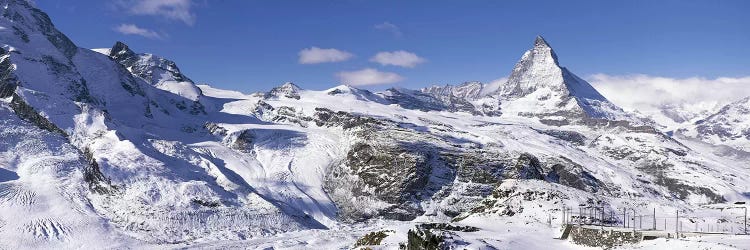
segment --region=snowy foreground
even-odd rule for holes
[[[152,54],[138,53],[119,41],[108,49],[82,49],[54,27],[49,17],[27,0],[0,0],[0,130],[0,249],[221,248],[280,249],[343,249],[359,247],[397,249],[423,237],[442,247],[458,249],[567,249],[586,248],[558,238],[561,224],[583,208],[611,215],[606,221],[616,225],[655,213],[657,228],[672,228],[677,225],[703,232],[726,234],[677,240],[658,239],[621,247],[641,249],[749,249],[748,237],[728,235],[739,232],[743,224],[739,202],[750,203],[750,98],[736,101],[695,122],[661,124],[642,114],[623,110],[561,64],[551,46],[540,36],[521,57],[505,84],[494,86],[473,82],[452,86],[434,86],[418,90],[395,88],[376,93],[342,84],[325,90],[307,90],[288,82],[265,92],[247,94],[193,83],[172,61]]]
[[[389,236],[384,239],[380,246],[366,246],[372,249],[399,249],[400,245],[407,241],[406,235],[408,230],[414,226],[417,222],[387,222],[381,221],[373,224],[363,225],[352,225],[345,228],[326,230],[313,230],[287,233],[249,240],[224,242],[198,243],[187,245],[180,245],[180,247],[197,248],[239,248],[262,249],[351,249],[357,240],[367,233],[375,231],[389,231]],[[481,231],[473,233],[463,233],[458,235],[463,242],[454,248],[459,249],[601,249],[597,247],[589,247],[573,244],[569,241],[553,239],[561,234],[559,228],[540,223],[528,224],[517,224],[510,222],[483,218],[479,221],[469,221],[457,224],[479,227]],[[633,245],[626,245],[614,249],[653,249],[657,250],[670,249],[750,249],[750,240],[745,236],[735,235],[693,237],[682,239],[666,239],[662,238],[643,242]]]

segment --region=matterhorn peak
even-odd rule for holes
[[[537,113],[552,113],[559,112],[562,106],[577,113],[583,112],[592,117],[614,117],[609,113],[616,112],[620,109],[612,104],[587,82],[560,65],[557,56],[546,40],[542,36],[537,36],[531,49],[525,52],[514,68],[506,83],[499,88],[495,94],[501,99],[510,101],[520,99],[524,100],[518,103],[525,103],[518,107],[519,111],[530,107],[543,108]]]
[[[552,49],[543,37],[537,36],[534,43],[534,47],[524,53],[520,60],[516,64],[509,78],[507,83],[498,90],[501,96],[508,98],[515,98],[525,96],[541,88],[550,88],[555,91],[565,91],[565,86],[563,76],[563,70],[560,66],[556,55]]]
[[[551,47],[544,38],[540,35],[538,35],[535,40],[534,45],[536,47],[546,47],[551,48]]]

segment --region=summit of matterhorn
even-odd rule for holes
[[[504,102],[503,113],[510,114],[517,114],[521,116],[554,117],[558,118],[564,116],[568,118],[573,117],[615,120],[634,120],[614,104],[609,101],[587,82],[566,68],[561,66],[557,55],[548,42],[541,36],[537,36],[531,49],[525,52],[513,69],[506,83],[500,86],[498,90],[490,94]]]
[[[576,246],[552,238],[560,233],[548,226],[564,222],[559,209],[586,204],[608,214],[638,207],[664,215],[679,209],[694,216],[679,219],[707,225],[727,217],[725,213],[709,207],[749,199],[750,173],[741,158],[721,154],[647,126],[639,127],[618,120],[628,115],[558,63],[558,58],[541,36],[517,64],[507,83],[492,92],[479,82],[417,90],[394,87],[377,93],[347,85],[313,91],[288,82],[263,93],[247,94],[193,83],[170,59],[136,51],[120,41],[111,48],[92,50],[79,47],[54,27],[46,14],[24,0],[0,0],[0,107],[0,248],[18,249],[125,248],[236,248],[337,249],[363,247],[357,238],[382,238],[381,249],[402,248],[431,226],[443,245],[451,248],[505,249],[527,248],[533,243],[555,248]],[[706,137],[746,143],[748,101],[744,100],[699,124]],[[728,228],[740,226],[736,218],[723,221]]]

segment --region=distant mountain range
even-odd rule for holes
[[[587,82],[561,66],[553,49],[540,35],[512,70],[507,82],[495,89],[475,81],[413,90],[394,87],[377,93],[344,85],[325,90],[306,90],[292,83],[285,83],[264,93],[247,94],[196,84],[173,61],[152,54],[137,53],[122,42],[95,51],[78,47],[55,27],[47,15],[25,0],[5,0],[0,20],[0,245],[11,248],[117,248],[171,243],[175,248],[199,244],[250,243],[252,239],[295,235],[295,232],[311,232],[299,242],[313,243],[315,238],[336,237],[322,232],[376,230],[393,226],[394,242],[407,236],[402,223],[441,222],[475,225],[481,230],[491,229],[475,221],[542,225],[561,211],[561,207],[600,206],[607,214],[636,206],[670,212],[675,209],[710,214],[701,206],[750,199],[750,96],[703,118],[682,117],[676,107],[673,117],[690,121],[674,131],[663,131],[657,122],[617,107]],[[505,246],[483,238],[490,234],[454,234],[454,246]],[[352,238],[337,243],[352,247]]]

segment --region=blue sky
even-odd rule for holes
[[[542,34],[556,51],[562,64],[581,76],[597,74],[618,75],[642,74],[674,78],[703,77],[742,77],[750,74],[750,61],[750,1],[424,1],[324,0],[318,1],[198,0],[37,0],[37,6],[49,14],[56,26],[80,46],[90,48],[110,47],[117,40],[123,41],[136,51],[154,53],[176,61],[185,74],[197,82],[248,92],[266,90],[287,81],[293,81],[304,88],[323,89],[336,85],[343,79],[355,79],[376,84],[364,87],[378,89],[394,85],[411,88],[476,80],[486,82],[506,76],[524,51],[531,47],[536,35]],[[309,60],[301,60],[300,51],[314,47],[334,50],[319,50],[307,55]],[[373,58],[378,52],[401,52],[380,55],[378,61]]]

